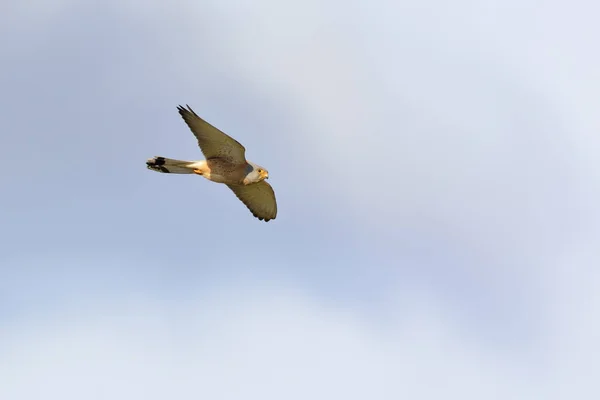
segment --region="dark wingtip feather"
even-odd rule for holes
[[[190,114],[196,117],[198,117],[198,116],[188,104],[186,104],[187,109],[180,105],[177,106],[178,111],[181,116],[185,119],[186,115],[188,115]]]
[[[256,218],[261,221],[268,222],[275,219],[275,217],[273,218],[266,218],[259,216],[258,215],[253,213],[253,216]]]

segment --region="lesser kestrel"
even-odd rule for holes
[[[264,168],[245,159],[245,148],[237,141],[199,117],[189,106],[185,108],[178,106],[178,111],[197,139],[200,148],[207,160],[197,161],[186,161],[171,159],[163,157],[156,157],[146,160],[147,168],[162,173],[187,174],[196,174],[214,182],[226,184],[234,193],[259,220],[269,221],[276,218],[277,212],[277,205],[274,190],[265,180],[269,178],[269,172]]]

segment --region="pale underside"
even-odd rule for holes
[[[220,158],[212,158],[214,159],[198,161],[189,166],[193,167],[196,174],[200,175],[213,182],[229,184],[243,184],[243,181],[247,174],[246,169],[247,164],[235,164]]]

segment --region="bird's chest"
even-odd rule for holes
[[[240,182],[245,175],[243,166],[242,166],[219,160],[208,160],[207,165],[210,171],[206,178],[212,181],[220,183],[232,184],[236,184]]]

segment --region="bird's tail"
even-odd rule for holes
[[[189,174],[194,173],[194,171],[197,167],[197,162],[193,161],[187,161],[171,159],[163,157],[154,157],[146,160],[147,168],[159,172],[164,173],[185,174]]]

